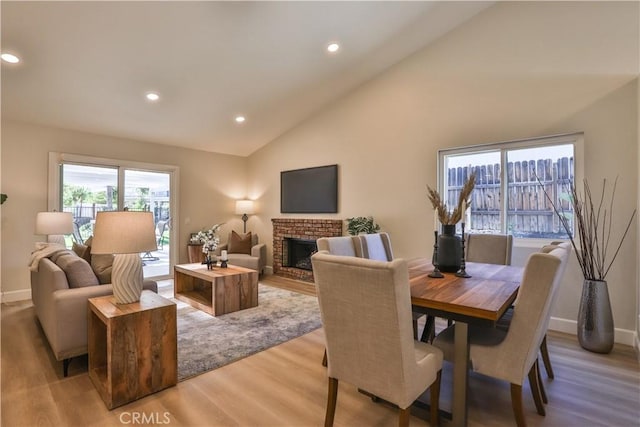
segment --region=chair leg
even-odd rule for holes
[[[327,359],[327,355],[326,348],[325,348],[323,357],[322,362],[322,366],[327,367],[328,362]]]
[[[405,409],[399,409],[399,427],[409,427],[410,416],[411,414],[410,410],[410,406]]]
[[[528,376],[531,390],[537,411],[539,415],[545,416],[546,414],[542,400],[538,381],[537,364],[537,360],[533,364],[529,372]]]
[[[413,321],[413,334],[414,340],[418,340],[418,323],[417,319],[414,318]]]
[[[68,358],[63,360],[63,376],[66,377],[68,376],[68,368],[72,359],[73,358]]]
[[[546,342],[547,337],[546,334],[545,334],[540,347],[542,357],[546,372],[547,372],[547,377],[551,379],[555,378],[554,377],[554,373],[551,364],[547,346],[547,340]]]
[[[430,315],[426,316],[426,320],[422,335],[420,341],[428,343],[432,342],[435,335],[435,317]]]
[[[431,385],[430,390],[430,426],[434,427],[439,425],[439,402],[441,379],[441,370],[439,370],[435,382]]]
[[[325,421],[325,427],[332,427],[334,422],[338,389],[338,380],[334,378],[329,377],[328,388],[327,406],[326,410]]]
[[[536,364],[538,365],[536,370],[537,374],[538,384],[540,389],[540,393],[542,398],[542,400],[546,405],[548,402],[548,400],[544,384],[541,375],[541,370],[539,365],[536,360]]]
[[[523,386],[511,383],[511,393],[512,407],[516,421],[517,427],[526,427],[526,423],[523,410],[522,397],[522,387]]]

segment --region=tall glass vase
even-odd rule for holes
[[[442,225],[442,232],[439,237],[438,244],[438,267],[440,271],[447,272],[457,272],[460,268],[462,255],[461,238],[455,235],[455,225]]]
[[[581,346],[587,350],[599,353],[608,353],[612,350],[614,342],[614,326],[612,313],[607,284],[607,281],[593,280],[584,279],[583,286],[578,316],[578,339]]]

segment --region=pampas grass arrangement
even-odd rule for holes
[[[448,206],[442,200],[438,192],[427,185],[429,201],[431,201],[433,208],[437,209],[439,222],[444,225],[454,225],[461,221],[465,208],[469,208],[471,204],[470,196],[475,186],[475,173],[470,175],[468,180],[464,184],[459,195],[457,206],[450,213]]]
[[[588,181],[583,179],[583,191],[579,192],[572,180],[568,187],[569,198],[573,212],[576,231],[579,238],[577,244],[570,228],[569,219],[572,213],[567,211],[552,200],[538,177],[538,182],[541,186],[547,199],[552,206],[570,240],[573,247],[584,278],[588,280],[604,281],[619,252],[636,214],[635,208],[617,245],[611,239],[612,226],[614,222],[613,207],[617,184],[617,177],[614,182],[610,198],[607,201],[607,179],[603,180],[602,190],[598,199],[594,200]],[[616,248],[611,258],[609,250]]]

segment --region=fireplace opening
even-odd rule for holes
[[[283,267],[291,267],[305,270],[312,271],[311,256],[317,251],[316,240],[309,240],[294,238],[285,238],[283,240],[283,244],[282,263]]]

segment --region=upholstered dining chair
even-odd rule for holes
[[[507,331],[498,328],[469,326],[470,366],[473,371],[509,382],[511,386],[512,409],[518,426],[526,426],[522,402],[522,385],[528,376],[538,414],[546,415],[541,394],[538,369],[538,351],[546,330],[546,324],[550,311],[554,281],[559,273],[565,249],[557,248],[548,253],[535,253],[530,256],[525,267],[519,291],[520,298],[514,309],[512,323]],[[449,327],[435,337],[433,344],[442,349],[446,360],[452,360],[455,332],[454,327]]]
[[[543,247],[540,252],[548,253],[557,248],[561,248],[565,250],[565,252],[562,256],[561,260],[562,262],[560,268],[553,285],[551,306],[553,309],[558,293],[570,255],[572,250],[572,246],[570,242],[559,242],[557,241]],[[545,334],[540,347],[540,351],[545,369],[548,378],[553,379],[554,375],[548,350],[546,330],[547,330],[550,317],[547,320],[545,328]],[[508,329],[511,323],[513,315],[513,306],[502,317],[498,322],[497,327],[506,330]],[[518,298],[517,298],[513,305],[517,304]],[[546,400],[544,392],[542,397]]]
[[[482,234],[470,233],[466,235],[465,250],[465,260],[469,262],[474,262],[504,265],[511,265],[513,239],[513,235],[501,234]]]
[[[317,239],[316,243],[318,251],[327,251],[332,254],[337,255],[345,256],[362,257],[362,246],[361,241],[358,236],[338,236],[336,237],[325,237]]]
[[[363,258],[376,260],[389,261],[393,260],[393,252],[389,234],[385,232],[379,232],[381,233],[363,234],[356,236],[359,240]],[[426,315],[424,313],[413,311],[412,314],[412,322],[414,334],[414,339],[418,339],[418,333],[419,329],[418,322],[421,317]],[[427,320],[425,328],[429,327],[429,323]]]
[[[431,425],[438,425],[438,405],[443,352],[433,346],[414,340],[409,322],[411,315],[411,302],[408,270],[406,261],[399,259],[390,262],[332,255],[324,250],[312,255],[312,261],[328,356],[328,393],[325,426],[332,426],[335,414],[339,381],[344,381],[399,407],[399,426],[409,426],[410,406],[426,389],[430,387],[431,410],[430,415]]]

